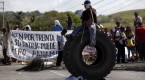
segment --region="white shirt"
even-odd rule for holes
[[[60,44],[61,45],[58,45],[61,51],[63,50],[66,40],[67,39],[63,36],[65,35],[59,35],[58,34],[57,39]]]
[[[135,27],[138,27],[140,22],[141,24],[142,22],[142,18],[139,16],[138,15],[135,19]]]

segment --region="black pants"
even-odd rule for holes
[[[120,63],[120,59],[122,62],[125,62],[125,49],[124,45],[122,45],[118,42],[115,43],[118,50],[117,59],[117,63]]]
[[[3,49],[4,62],[5,63],[10,63],[10,59],[7,55],[7,49]]]
[[[56,66],[61,66],[61,64],[63,56],[63,51],[59,51],[57,59]]]

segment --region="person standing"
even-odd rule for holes
[[[130,53],[131,52],[132,53],[132,57],[133,59],[132,60],[134,60],[135,57],[134,56],[135,46],[134,41],[133,37],[134,39],[134,33],[132,31],[130,26],[127,26],[125,33],[126,33],[127,39],[127,43],[128,57],[128,61],[130,61],[131,60]],[[136,54],[136,56],[137,56],[137,55]]]
[[[3,64],[8,65],[12,64],[11,63],[10,60],[10,56],[9,58],[7,54],[8,44],[7,42],[8,38],[8,33],[5,28],[1,29],[3,30],[2,41],[2,46],[4,59],[3,60]]]
[[[65,30],[64,28],[61,32],[61,35],[57,37],[58,41],[58,45],[59,51],[56,63],[56,67],[60,67],[61,65],[62,60],[63,56],[63,49],[66,41],[65,36],[65,35],[67,32],[66,28]]]
[[[137,47],[140,55],[139,58],[140,56],[140,61],[145,61],[145,28],[142,23],[139,23],[139,26],[136,30],[136,42],[138,47]]]
[[[134,12],[135,19],[134,22],[135,29],[138,28],[140,23],[142,23],[142,19],[139,15],[138,12]]]
[[[68,22],[67,20],[68,26],[68,30],[71,30],[72,28],[72,19],[69,13],[68,14]]]
[[[60,24],[59,20],[55,20],[55,24],[52,29],[54,31],[62,31],[63,30],[63,26]]]
[[[119,32],[121,27],[120,22],[116,22],[116,28],[115,26],[112,30],[112,37],[115,43],[117,41],[118,37],[119,37],[117,33]]]
[[[125,42],[126,36],[124,30],[125,32],[125,28],[120,25],[120,22],[116,22],[116,26],[117,25],[114,29],[113,27],[114,36],[114,40],[117,50],[118,50],[117,55],[117,63],[121,63],[120,62],[121,59],[122,63],[127,63],[125,60]]]

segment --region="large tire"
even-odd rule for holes
[[[69,59],[70,58],[70,54],[69,56],[70,52],[69,48],[70,50],[71,41],[66,41],[63,51],[63,60],[65,64],[65,65],[69,72],[72,72],[71,69],[72,71],[71,66],[72,68],[71,64],[68,63],[71,63]],[[68,62],[68,60],[69,60],[69,61]]]
[[[98,31],[96,33],[96,46],[93,47],[95,47],[97,51],[96,53],[97,57],[95,62],[90,65],[87,65],[83,60],[82,56],[82,52],[85,46],[89,44],[90,41],[88,40],[90,39],[89,36],[88,31],[86,31],[83,37],[83,39],[81,43],[82,34],[79,34],[75,40],[73,40],[73,42],[69,43],[71,42],[65,43],[67,44],[64,49],[64,62],[66,66],[66,67],[71,74],[77,77],[80,76],[81,76],[85,79],[90,80],[97,80],[103,77],[105,77],[110,73],[113,68],[115,64],[115,47],[113,43],[107,36],[107,35],[102,32]]]

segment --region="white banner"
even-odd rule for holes
[[[28,61],[33,60],[35,58],[47,59],[48,60],[52,58],[55,58],[57,56],[58,52],[58,48],[57,35],[60,35],[60,32],[54,31],[18,31],[12,30],[10,33],[10,38],[9,42],[10,42],[8,50],[8,55],[11,57],[13,57],[19,60]]]

